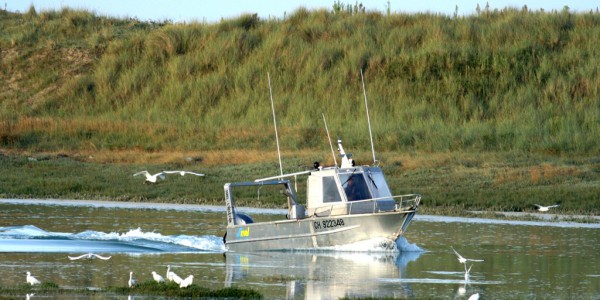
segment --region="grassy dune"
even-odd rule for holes
[[[529,209],[534,202],[561,202],[564,211],[598,213],[600,189],[600,73],[600,13],[545,12],[522,9],[484,10],[469,17],[334,10],[311,11],[300,9],[282,19],[262,19],[250,14],[212,24],[197,23],[179,24],[110,18],[79,10],[38,11],[33,7],[21,15],[0,10],[0,162],[9,175],[0,179],[0,197],[101,198],[144,201],[220,202],[223,182],[272,175],[277,171],[267,77],[270,73],[282,147],[290,172],[306,169],[316,160],[332,164],[321,113],[325,113],[332,138],[340,137],[351,152],[370,149],[360,72],[364,72],[375,146],[397,192],[419,192],[425,196],[424,204],[439,207],[490,208],[515,211]],[[139,188],[139,179],[129,176],[140,169],[159,170],[176,167],[194,168],[213,174],[205,178],[200,187],[186,183]],[[358,153],[365,164],[369,162],[370,153]]]
[[[36,151],[117,149],[168,150],[272,149],[272,124],[267,76],[270,72],[283,144],[294,150],[318,148],[326,141],[320,113],[325,113],[333,135],[342,137],[350,144],[365,148],[369,145],[359,70],[364,71],[375,140],[380,150],[469,151],[516,151],[554,153],[600,153],[599,61],[600,13],[538,12],[509,8],[499,11],[482,11],[477,15],[457,18],[428,14],[382,14],[378,12],[353,13],[298,10],[282,20],[262,20],[251,14],[213,24],[192,23],[188,24],[150,23],[97,16],[88,12],[69,10],[36,12],[33,7],[25,14],[1,13],[2,82],[9,87],[0,94],[2,113],[0,140],[3,147]]]

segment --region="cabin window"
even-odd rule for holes
[[[383,175],[381,172],[369,172],[368,175],[372,181],[373,189],[376,198],[388,197],[391,196],[391,193]]]
[[[350,174],[340,174],[340,179],[348,200],[349,201],[354,201],[370,199],[371,197],[370,193],[363,174],[361,173],[352,173]]]
[[[334,178],[333,176],[327,176],[329,177],[324,177],[322,178],[323,194],[323,203],[337,202],[341,202],[341,198]]]

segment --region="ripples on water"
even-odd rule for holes
[[[405,236],[393,243],[391,252],[389,242],[381,240],[314,251],[241,253],[226,253],[222,240],[225,223],[224,208],[207,206],[75,201],[0,200],[0,267],[4,275],[0,287],[24,283],[23,272],[30,271],[43,281],[52,281],[63,287],[89,287],[124,286],[131,270],[140,281],[150,280],[152,270],[163,274],[169,264],[182,277],[193,273],[195,283],[212,288],[232,286],[257,289],[268,299],[334,299],[345,296],[358,297],[385,297],[463,299],[478,291],[484,299],[597,299],[600,294],[599,224],[580,224],[564,222],[536,222],[426,216],[417,216]],[[458,262],[449,246],[454,246],[463,256],[481,258],[486,261],[473,264],[470,282],[465,283],[463,265]],[[66,256],[86,252],[109,253],[114,257],[107,261],[69,261]],[[249,214],[259,221],[275,219],[284,214],[283,210],[244,209]]]

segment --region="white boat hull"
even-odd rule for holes
[[[395,240],[404,233],[417,210],[387,212],[320,217],[309,217],[309,218],[228,226],[225,243],[230,251],[244,252],[248,251],[281,250],[316,249],[345,245],[376,238],[384,238]]]

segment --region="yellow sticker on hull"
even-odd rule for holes
[[[238,238],[243,237],[249,237],[250,235],[250,229],[248,226],[246,229],[240,228],[238,230],[237,236]]]

